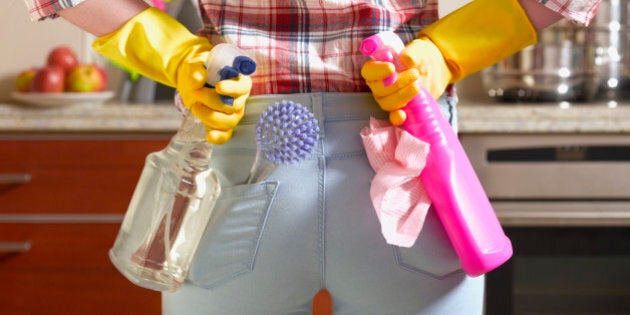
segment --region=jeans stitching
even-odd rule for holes
[[[444,274],[439,274],[405,263],[399,248],[395,247],[393,248],[395,260],[397,265],[403,269],[408,271],[417,273],[425,275],[435,279],[442,280],[451,276],[457,274],[463,273],[463,269],[459,268]]]
[[[261,222],[259,222],[259,232],[257,237],[256,244],[254,247],[250,264],[250,272],[254,269],[259,249],[261,242],[266,230],[267,221],[276,195],[273,191],[280,185],[276,182],[273,189],[270,192],[270,183],[265,183],[265,189],[267,193],[266,198],[267,209],[264,215],[261,216]]]
[[[234,265],[242,265],[243,267],[222,279],[206,283],[194,281],[193,278],[189,281],[197,286],[209,289],[216,288],[237,278],[242,275],[246,274],[253,271],[255,265],[262,239],[265,233],[267,223],[277,191],[279,183],[275,181],[264,183],[264,190],[249,193],[245,193],[237,196],[236,192],[244,189],[239,189],[233,190],[223,200],[239,200],[237,199],[264,197],[265,199],[265,208],[257,225],[257,231],[254,236],[255,240],[255,244],[252,249],[249,255],[247,255],[251,259],[233,262]],[[211,272],[212,270],[207,271]]]

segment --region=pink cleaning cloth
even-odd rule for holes
[[[429,151],[429,144],[416,138],[403,129],[395,127],[388,122],[370,118],[370,127],[365,127],[361,132],[361,136],[370,164],[376,173],[372,181],[370,191],[372,202],[381,225],[381,231],[387,243],[402,247],[411,247],[415,242],[423,226],[430,202],[419,176],[426,163],[426,157]]]

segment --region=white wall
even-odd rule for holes
[[[0,101],[6,101],[10,99],[10,93],[13,89],[15,76],[22,70],[34,66],[40,66],[44,64],[48,51],[55,46],[63,44],[68,45],[80,53],[82,44],[82,32],[67,22],[60,19],[37,22],[31,22],[23,0],[1,0],[0,5],[1,16],[0,24]]]
[[[471,1],[472,0],[441,0],[438,5],[439,13],[440,16],[443,16]]]

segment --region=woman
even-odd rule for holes
[[[392,123],[402,122],[397,110],[415,93],[417,79],[438,99],[447,118],[455,122],[455,98],[452,92],[443,93],[448,85],[535,42],[537,31],[564,17],[587,25],[600,1],[476,0],[437,22],[437,1],[199,1],[205,27],[195,37],[177,22],[140,0],[27,1],[34,20],[58,15],[98,37],[93,47],[105,56],[148,77],[179,89],[186,107],[206,125],[208,141],[218,144],[212,160],[221,178],[220,224],[209,226],[183,289],[162,295],[164,314],[310,314],[316,293],[326,289],[332,299],[335,314],[481,314],[483,309],[483,277],[466,277],[434,211],[429,211],[417,239],[409,249],[386,243],[370,200],[369,189],[373,173],[359,135],[371,116],[386,119],[389,110]],[[309,108],[320,122],[320,142],[311,156],[299,164],[281,167],[265,181],[244,186],[254,154],[253,125],[258,114],[278,100],[292,100]],[[235,43],[259,63],[256,74],[220,82],[215,89],[203,87],[205,76],[203,63],[212,45],[221,42]],[[403,56],[409,69],[401,73],[396,83],[386,88],[380,81],[394,72],[391,64],[369,61],[358,50],[361,40],[381,31],[395,31],[407,44]],[[234,106],[224,106],[216,94],[234,96]]]

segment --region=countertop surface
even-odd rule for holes
[[[117,132],[125,133],[129,132],[152,133],[174,133],[178,128],[181,122],[181,115],[174,106],[160,105],[143,105],[139,104],[129,105],[110,103],[95,105],[81,105],[46,107],[27,105],[0,103],[0,132]]]
[[[488,103],[484,104],[463,104],[459,106],[459,133],[626,133],[630,132],[630,104],[620,104],[614,107],[603,104],[578,104],[562,106],[558,104],[505,104]],[[25,132],[118,132],[174,133],[180,125],[182,115],[171,105],[153,105],[108,103],[95,106],[78,106],[44,107],[0,103],[0,132],[6,133]]]
[[[47,108],[0,103],[0,136],[59,134],[69,134],[102,133],[109,137],[116,133],[126,137],[129,133],[165,137],[170,137],[178,128],[181,122],[181,114],[171,105],[127,105],[110,103],[98,106],[51,107]],[[459,119],[460,135],[507,134],[546,134],[550,133],[585,134],[619,134],[630,133],[630,104],[623,104],[613,107],[602,104],[584,104],[569,106],[561,106],[557,104],[544,104],[515,105],[486,103],[488,104],[464,104],[459,107]],[[539,211],[522,211],[520,204],[512,209],[509,205],[497,204],[493,205],[503,225],[567,225],[576,224],[603,225],[630,225],[630,217],[627,213],[625,204],[616,205],[622,209],[607,210],[587,204],[579,203],[588,208],[583,211],[571,204],[565,209],[548,209],[544,207]]]

